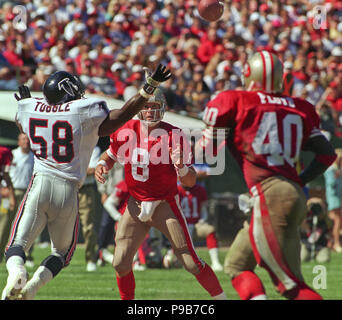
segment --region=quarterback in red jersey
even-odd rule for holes
[[[152,226],[158,229],[168,238],[177,257],[187,271],[193,274],[204,289],[215,299],[226,299],[225,295],[216,276],[211,267],[201,260],[195,252],[179,202],[177,179],[188,186],[193,186],[196,181],[196,173],[191,164],[191,148],[181,130],[169,124],[162,121],[166,105],[165,97],[160,90],[156,89],[155,93],[151,96],[143,110],[138,114],[139,120],[131,120],[112,135],[109,149],[103,153],[95,171],[95,177],[101,184],[105,181],[103,176],[113,165],[116,160],[124,164],[125,179],[130,195],[125,212],[119,222],[115,238],[116,246],[114,256],[113,265],[116,271],[116,277],[121,299],[134,299],[135,281],[132,269],[133,258]]]
[[[205,188],[199,184],[196,184],[190,188],[179,183],[178,189],[180,200],[180,204],[188,225],[189,231],[193,238],[196,232],[197,237],[206,239],[206,243],[212,264],[211,266],[214,271],[222,271],[223,268],[219,260],[218,249],[218,243],[214,226],[208,223],[208,212],[207,208],[208,202],[207,203],[208,197],[207,192]]]
[[[275,54],[265,51],[259,51],[249,58],[244,70],[243,80],[247,91],[223,91],[208,103],[203,119],[207,126],[204,132],[203,138],[197,146],[205,148],[213,143],[219,128],[225,128],[227,132],[227,144],[241,168],[252,197],[252,214],[249,225],[242,229],[235,239],[225,263],[225,271],[232,279],[232,284],[242,299],[266,299],[265,290],[260,280],[253,271],[257,263],[268,271],[277,290],[287,299],[321,299],[321,296],[305,284],[300,267],[300,241],[298,228],[307,214],[306,199],[302,189],[305,184],[324,172],[332,164],[336,157],[333,147],[319,130],[320,121],[313,105],[302,99],[289,97],[282,94],[283,65]],[[312,151],[316,156],[305,170],[298,174],[295,167],[301,150]]]

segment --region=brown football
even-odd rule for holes
[[[218,0],[200,0],[198,6],[198,11],[201,17],[206,20],[210,22],[216,21],[216,20],[220,19],[223,13],[224,9],[224,3]]]

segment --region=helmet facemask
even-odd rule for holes
[[[164,96],[160,89],[156,89],[153,95],[147,102],[143,109],[138,113],[138,117],[140,121],[141,121],[145,124],[150,127],[156,126],[163,118],[165,111],[166,105],[166,101]]]

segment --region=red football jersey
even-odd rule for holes
[[[278,94],[270,94],[263,92],[235,91],[223,91],[207,104],[203,119],[208,126],[206,130],[210,131],[214,128],[230,128],[227,144],[242,169],[246,182],[249,188],[268,177],[281,175],[300,184],[300,180],[296,169],[296,163],[299,159],[300,151],[310,137],[322,134],[319,129],[319,118],[312,104],[300,98],[292,98]]]
[[[201,208],[203,203],[208,200],[207,193],[206,189],[202,185],[197,184],[193,187],[189,189],[186,189],[179,184],[178,189],[180,199],[180,203],[182,210],[187,222],[189,225],[197,223],[201,217]]]
[[[125,180],[122,180],[115,186],[113,194],[114,194],[114,197],[116,197],[120,199],[117,209],[121,214],[121,215],[124,213],[126,206],[128,200],[130,196]]]
[[[191,158],[191,150],[189,142],[184,138],[180,129],[169,124],[161,121],[159,127],[155,129],[148,136],[140,120],[130,120],[123,126],[110,136],[110,146],[107,152],[114,159],[124,164],[125,179],[130,194],[136,199],[142,201],[150,201],[166,199],[177,194],[177,174],[174,166],[171,161],[168,148],[179,143],[185,146],[184,151],[189,153],[183,157],[187,159]]]
[[[12,158],[13,158],[11,150],[5,147],[1,146],[0,147],[0,172],[8,172],[11,164]]]

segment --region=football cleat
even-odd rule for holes
[[[14,275],[9,275],[8,278],[6,286],[4,289],[2,293],[2,300],[19,300],[20,298],[21,291],[24,287],[26,285],[27,279],[27,273],[24,269],[22,272],[19,272]]]
[[[87,272],[95,272],[97,268],[96,265],[97,264],[91,261],[90,260],[87,264],[86,269]]]

